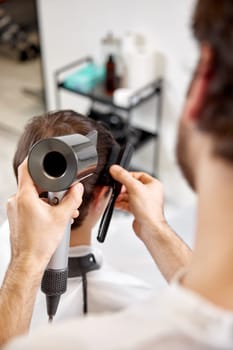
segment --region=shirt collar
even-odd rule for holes
[[[93,245],[83,245],[79,246],[69,247],[69,257],[80,257],[85,256],[89,254],[93,254],[95,257],[96,262],[101,266],[102,266],[103,262],[103,256],[101,250],[96,247],[91,246]]]

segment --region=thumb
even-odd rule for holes
[[[79,208],[82,202],[82,198],[84,190],[83,184],[79,183],[71,187],[65,196],[62,200],[59,206],[60,210],[65,213],[67,212],[72,213],[74,209],[75,210]]]
[[[137,181],[138,180],[134,179],[132,175],[125,169],[118,165],[114,165],[110,167],[110,173],[115,180],[116,180],[125,186],[128,192],[129,192],[135,188],[135,184]]]

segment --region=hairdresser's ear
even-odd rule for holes
[[[91,204],[92,205],[94,210],[101,211],[103,210],[103,206],[106,206],[107,202],[107,200],[109,197],[110,192],[110,188],[107,186],[97,186],[95,189],[93,197],[93,200]]]
[[[198,120],[200,115],[201,109],[203,108],[209,85],[213,76],[213,52],[209,45],[205,43],[203,43],[200,48],[200,59],[197,68],[196,73],[191,83],[186,101],[183,112],[182,118],[192,123]]]

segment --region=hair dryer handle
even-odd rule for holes
[[[51,258],[49,263],[48,264],[47,269],[60,270],[67,268],[68,264],[68,253],[70,240],[71,224],[71,219],[67,224],[62,240]],[[61,191],[63,192],[49,192],[48,195],[49,203],[52,205],[57,205],[65,195],[66,191]]]
[[[60,295],[64,293],[67,289],[68,267],[68,254],[70,239],[71,224],[71,220],[70,220],[65,230],[63,238],[58,247],[54,253],[48,264],[43,277],[41,285],[41,290],[46,294],[47,298],[47,307],[49,315],[54,315],[56,311],[59,300]],[[66,191],[60,192],[49,192],[48,195],[49,203],[52,205],[57,205],[64,196]],[[55,298],[56,302],[54,302],[54,297],[58,297],[57,299]]]

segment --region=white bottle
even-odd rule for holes
[[[156,77],[156,52],[154,48],[148,44],[144,36],[140,34],[130,34],[126,35],[123,41],[123,56],[125,69],[124,72],[124,87],[134,90],[143,87],[154,80]]]

